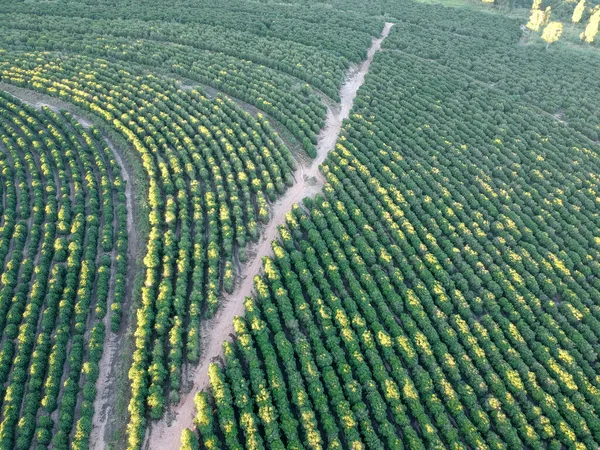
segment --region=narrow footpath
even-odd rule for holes
[[[307,167],[299,164],[294,175],[295,183],[281,198],[272,205],[270,221],[262,231],[260,242],[248,248],[248,255],[253,255],[242,267],[238,277],[239,281],[233,293],[222,295],[220,308],[212,319],[204,322],[202,329],[203,354],[199,364],[194,368],[189,368],[188,378],[194,382],[189,394],[184,394],[179,404],[175,406],[159,421],[150,423],[144,446],[144,450],[155,450],[176,449],[180,448],[180,437],[183,429],[191,427],[194,414],[194,397],[197,392],[208,388],[208,366],[221,356],[223,341],[230,341],[234,335],[233,320],[236,316],[244,316],[244,300],[253,293],[253,281],[255,276],[261,274],[263,257],[272,255],[271,242],[278,237],[278,226],[285,222],[285,215],[291,210],[293,205],[299,203],[306,197],[314,197],[323,187],[325,180],[319,169],[330,151],[334,149],[344,120],[349,117],[357,91],[363,83],[374,56],[389,33],[393,23],[386,23],[379,38],[374,38],[366,59],[359,66],[351,68],[340,90],[340,103],[334,108],[328,108],[326,124],[319,134],[317,148],[317,155]]]

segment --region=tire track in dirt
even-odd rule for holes
[[[159,421],[150,424],[143,449],[150,450],[178,449],[180,445],[180,437],[183,429],[191,427],[194,414],[194,397],[196,392],[208,388],[208,366],[221,357],[223,341],[231,341],[234,335],[233,320],[236,316],[244,316],[244,300],[253,293],[255,276],[261,274],[263,257],[272,255],[271,242],[278,238],[278,226],[284,223],[286,214],[291,210],[293,205],[299,203],[306,197],[314,197],[323,187],[325,179],[319,168],[330,151],[334,149],[344,120],[348,118],[358,90],[363,83],[374,56],[389,33],[393,23],[386,23],[379,38],[374,38],[365,60],[358,66],[351,67],[340,91],[340,103],[333,108],[328,107],[326,124],[319,134],[317,148],[317,156],[306,165],[299,164],[294,174],[295,184],[286,191],[284,195],[271,205],[271,216],[269,222],[261,232],[261,240],[248,248],[249,259],[243,266],[233,293],[222,295],[220,308],[212,319],[205,321],[202,326],[203,353],[199,364],[194,368],[189,368],[188,378],[193,381],[191,391],[183,395],[179,404],[175,406]],[[170,425],[167,420],[175,415],[176,419]]]

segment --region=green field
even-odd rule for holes
[[[539,33],[523,30],[531,4],[494,5],[456,0],[437,2],[404,0],[271,2],[182,0],[125,2],[121,0],[32,2],[0,0],[0,355],[0,450],[19,449],[388,449],[596,449],[600,442],[600,52],[578,38],[594,10],[590,2],[579,25],[569,23],[575,3],[552,3],[552,19],[564,22],[564,36],[548,47]]]

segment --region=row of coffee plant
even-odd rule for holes
[[[2,189],[2,220],[0,235],[2,274],[0,282],[0,327],[2,334],[0,350],[0,449],[87,448],[94,410],[94,402],[105,333],[106,314],[111,308],[117,324],[124,297],[128,245],[126,225],[125,190],[119,167],[100,132],[94,129],[86,130],[71,114],[55,112],[47,108],[41,111],[25,105],[5,93],[0,93],[0,177]]]
[[[123,44],[134,44],[141,39],[183,45],[195,52],[207,55],[199,50],[222,53],[290,74],[320,89],[330,97],[337,100],[339,88],[350,62],[347,58],[339,56],[330,51],[322,50],[292,41],[260,36],[248,32],[226,29],[221,26],[213,26],[158,22],[147,22],[139,20],[95,20],[81,18],[48,16],[42,22],[37,15],[5,14],[2,23],[3,34],[10,33],[12,43],[20,38],[35,49],[44,49],[43,41],[48,41],[48,33],[52,33],[51,43],[78,40],[85,42],[100,41],[106,49]],[[88,49],[81,45],[75,50],[81,53],[89,53]],[[367,41],[363,47],[369,46]],[[7,41],[9,36],[3,36]]]
[[[26,50],[40,49],[79,54],[87,54],[116,61],[129,71],[139,65],[143,65],[147,68],[161,67],[179,76],[214,87],[236,98],[251,104],[275,118],[291,132],[309,155],[314,157],[316,153],[317,136],[324,123],[326,108],[321,99],[308,84],[298,83],[296,79],[279,71],[220,53],[216,54],[186,46],[143,40],[132,41],[124,38],[111,38],[93,39],[89,42],[76,35],[65,35],[53,32],[55,39],[49,41],[44,37],[46,33],[29,32],[25,34],[14,30],[2,34],[0,45],[10,48]],[[46,59],[52,58],[53,54],[44,53]]]
[[[373,4],[368,14],[356,11],[342,2],[334,7],[329,4],[317,2],[308,2],[301,4],[248,2],[243,0],[229,1],[224,0],[195,2],[180,0],[173,2],[150,2],[134,5],[124,0],[92,2],[85,1],[64,5],[41,3],[32,8],[25,3],[13,2],[4,6],[1,12],[19,22],[19,16],[24,14],[34,17],[41,23],[51,22],[59,17],[73,18],[84,18],[96,23],[115,20],[120,21],[119,28],[128,29],[141,21],[162,28],[162,24],[177,27],[180,23],[191,29],[201,24],[201,29],[220,26],[224,41],[231,32],[234,38],[239,30],[257,36],[297,43],[345,57],[356,63],[364,59],[371,37],[380,34],[382,24],[381,15],[385,14],[385,7]],[[114,33],[106,27],[102,31],[107,34]]]
[[[597,52],[574,51],[567,46],[559,46],[547,52],[542,44],[518,45],[518,37],[514,38],[514,30],[518,28],[517,23],[505,29],[506,39],[513,36],[513,41],[482,39],[467,35],[460,35],[439,29],[433,24],[398,23],[395,32],[385,43],[385,49],[411,54],[436,63],[445,68],[467,76],[465,82],[480,83],[510,96],[515,102],[524,102],[539,108],[597,141],[600,137],[600,81],[594,75],[600,71],[600,57]]]
[[[600,243],[597,238],[600,160],[600,146],[583,134],[541,111],[430,60],[389,50],[377,55],[336,146],[321,169],[328,180],[322,196],[306,200],[289,213],[278,240],[272,243],[274,257],[263,260],[264,275],[255,279],[255,296],[246,300],[246,317],[234,319],[237,340],[224,346],[224,365],[213,364],[209,370],[210,390],[197,394],[195,426],[182,434],[182,448],[240,449],[247,448],[407,448],[582,449],[600,446],[600,363],[596,349],[600,338]]]
[[[141,160],[149,180],[148,200],[150,232],[143,264],[145,273],[140,302],[136,313],[135,350],[129,376],[132,388],[129,431],[131,449],[139,447],[144,434],[147,417],[160,418],[169,402],[178,402],[183,361],[197,362],[200,356],[200,320],[215,313],[221,290],[232,291],[235,281],[234,261],[246,261],[245,244],[259,238],[259,224],[269,219],[268,203],[276,199],[293,181],[294,161],[290,152],[263,116],[254,117],[226,97],[218,96],[212,101],[197,90],[183,91],[173,82],[149,75],[133,74],[120,65],[81,57],[57,58],[53,55],[36,53],[17,56],[2,73],[3,80],[59,97],[93,113],[108,123],[126,139]]]

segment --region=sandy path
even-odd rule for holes
[[[111,418],[111,410],[116,404],[114,384],[117,378],[116,371],[123,368],[119,363],[119,352],[122,348],[123,331],[116,333],[110,331],[112,312],[110,307],[104,319],[106,334],[102,357],[99,363],[99,376],[96,384],[97,394],[94,403],[94,414],[89,444],[91,450],[105,449],[105,439],[106,429]],[[126,283],[126,301],[131,301],[131,294],[132,284],[135,278],[136,252],[138,244],[136,231],[133,218],[134,210],[131,178],[119,152],[110,140],[105,136],[105,140],[121,170],[121,176],[126,184],[127,227],[128,235],[128,271]],[[114,264],[111,279],[111,293],[114,286]],[[129,310],[126,302],[123,307],[123,315]],[[127,319],[123,317],[122,330]]]
[[[208,377],[207,373],[209,365],[220,357],[223,341],[231,341],[234,334],[233,323],[235,316],[244,316],[244,299],[253,293],[253,279],[262,271],[262,257],[272,255],[271,242],[278,237],[278,226],[285,222],[285,215],[291,210],[293,205],[306,197],[312,197],[322,190],[325,180],[319,168],[330,151],[334,149],[344,119],[348,118],[358,89],[362,84],[375,54],[388,34],[393,24],[386,23],[380,37],[373,40],[366,59],[357,67],[351,68],[340,92],[341,101],[337,107],[328,109],[325,127],[321,131],[318,138],[317,155],[308,166],[299,164],[294,175],[295,183],[283,196],[272,205],[270,221],[261,233],[261,241],[248,249],[248,254],[253,256],[242,267],[238,282],[233,293],[223,295],[220,308],[212,319],[204,322],[202,328],[203,354],[198,366],[189,370],[189,376],[193,381],[192,390],[187,394],[182,396],[180,403],[172,408],[169,414],[159,421],[152,423],[146,437],[144,449],[149,450],[177,449],[180,445],[180,437],[184,428],[191,427],[194,414],[194,397],[196,392],[208,388]],[[169,426],[167,416],[178,416]]]

